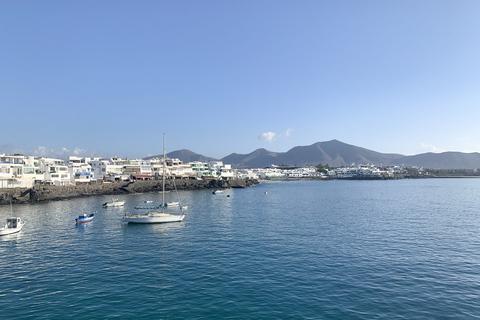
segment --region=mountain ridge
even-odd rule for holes
[[[185,162],[200,161],[204,162],[214,160],[219,160],[226,164],[230,164],[235,168],[261,168],[276,165],[314,166],[319,164],[328,165],[332,167],[348,166],[354,164],[395,165],[399,165],[423,167],[433,169],[475,169],[480,168],[480,152],[469,153],[455,152],[451,151],[440,153],[433,153],[431,152],[408,156],[395,153],[381,153],[361,147],[348,144],[335,139],[329,141],[319,142],[306,146],[296,146],[285,152],[275,152],[262,148],[257,149],[247,154],[243,154],[233,153],[222,158],[218,159],[197,154],[189,150],[184,149],[167,153],[168,157],[177,158]]]

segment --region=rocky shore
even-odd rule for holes
[[[24,203],[33,203],[37,202],[61,200],[78,197],[83,197],[99,195],[117,195],[133,193],[138,193],[157,192],[162,190],[162,180],[151,180],[149,181],[117,182],[115,183],[97,183],[85,185],[65,186],[51,186],[43,185],[30,188],[12,188],[0,189],[0,205],[10,204],[10,198],[13,204]],[[244,188],[253,186],[259,183],[256,179],[219,180],[186,180],[182,179],[172,180],[166,180],[165,190],[175,190],[175,185],[178,190],[220,189],[231,188]]]

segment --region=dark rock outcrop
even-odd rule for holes
[[[100,195],[116,195],[132,193],[138,193],[157,192],[162,190],[162,180],[151,180],[149,181],[119,182],[113,183],[99,183],[86,185],[66,186],[36,186],[32,188],[12,188],[0,189],[0,205],[10,204],[10,199],[14,204],[21,203],[32,203],[36,202],[60,200],[78,197],[82,197]],[[258,184],[258,181],[253,179],[223,180],[192,180],[176,179],[178,180],[167,179],[165,186],[166,190],[184,190],[214,189],[235,188],[246,188]]]

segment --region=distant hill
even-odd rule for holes
[[[295,147],[284,153],[276,153],[263,149],[259,149],[249,154],[245,155],[233,154],[221,159],[225,163],[229,163],[240,168],[259,168],[274,165],[288,165],[309,166],[316,165],[320,163],[329,165],[335,167],[350,165],[354,163],[359,164],[366,164],[370,163],[381,164],[386,164],[406,156],[398,154],[385,154],[343,143],[337,140],[332,140],[325,142],[318,142],[309,146],[301,146]]]
[[[241,154],[233,153],[221,159],[226,164],[230,164],[235,168],[262,168],[274,165],[281,165],[314,166],[320,163],[334,167],[347,166],[354,164],[399,165],[423,167],[433,169],[475,169],[480,168],[480,153],[463,153],[459,152],[427,153],[409,156],[399,154],[381,153],[360,147],[347,144],[337,140],[322,142],[318,142],[308,146],[298,146],[293,148],[286,152],[273,152],[262,148],[254,151],[248,154]],[[215,158],[204,156],[185,149],[183,149],[166,154],[171,158],[177,158],[185,162],[199,161],[206,162],[216,160]],[[150,159],[156,157],[162,157],[162,155],[145,158]]]
[[[400,158],[405,156],[398,154],[386,154],[373,151],[341,142],[337,140],[332,140],[325,142],[318,142],[312,145],[295,147],[278,157],[283,163],[303,165],[316,165],[320,163],[336,167],[341,166],[345,166],[353,164],[366,164],[370,163],[381,164],[389,163],[396,159]]]
[[[249,154],[243,155],[234,153],[221,159],[222,162],[226,164],[231,164],[235,167],[240,168],[259,168],[267,166],[278,163],[277,158],[278,153],[272,152],[262,148],[263,149],[258,149],[253,152]]]
[[[182,150],[173,151],[169,153],[167,153],[167,158],[179,159],[180,160],[184,162],[195,162],[193,161],[207,162],[211,161],[216,160],[215,158],[207,157],[200,154],[195,153],[187,149],[180,149]],[[146,159],[146,160],[154,158],[161,158],[164,156],[162,155],[155,155],[157,156],[152,156],[144,158]]]
[[[443,153],[427,153],[410,156],[406,156],[403,158],[397,159],[391,164],[410,166],[416,166],[434,169],[476,169],[480,168],[480,153],[472,153],[450,152],[445,152]]]

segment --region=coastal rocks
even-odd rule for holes
[[[118,182],[114,183],[100,183],[70,186],[48,186],[44,185],[31,188],[16,188],[0,189],[0,205],[10,204],[11,200],[13,204],[22,203],[28,203],[59,200],[81,197],[100,195],[116,195],[132,193],[142,193],[160,191],[162,190],[162,180],[148,180],[146,181]],[[203,180],[167,179],[165,185],[165,190],[187,190],[210,189],[239,188],[244,188],[256,185],[258,181],[254,179],[220,180],[213,179],[209,180]]]

